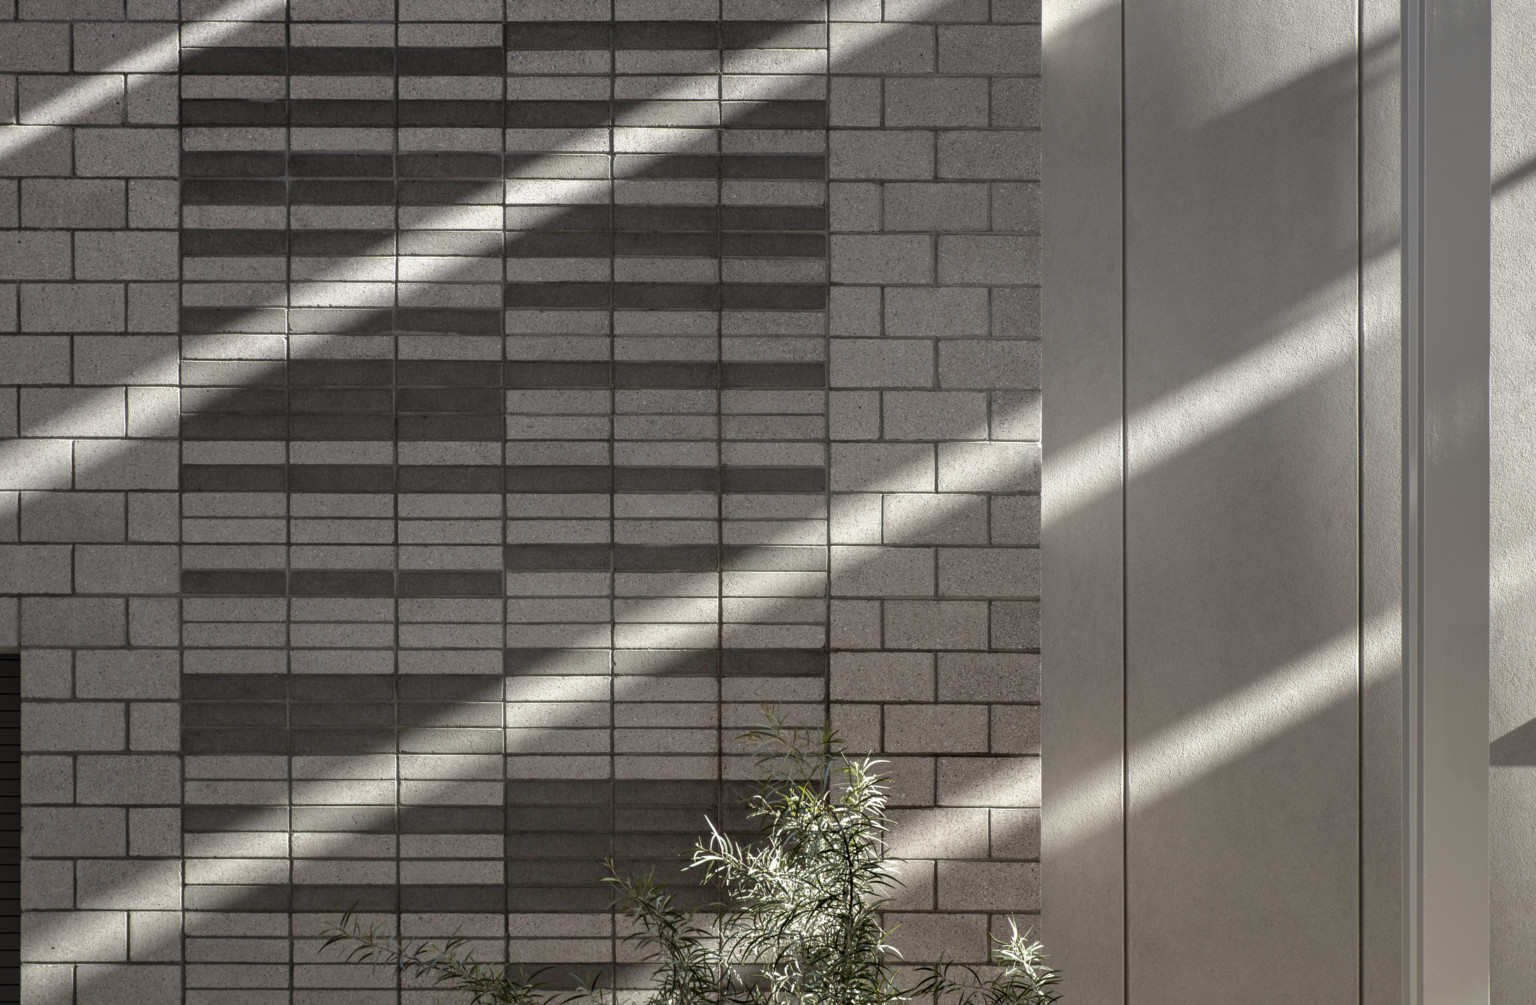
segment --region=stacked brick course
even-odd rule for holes
[[[19,0],[1,24],[0,194],[0,551],[0,645],[23,649],[24,960],[29,1002],[426,1002],[432,995],[318,954],[318,930],[349,906],[410,936],[470,935],[479,956],[630,975],[594,860],[670,873],[708,814],[731,821],[748,768],[731,739],[770,701],[891,759],[905,886],[896,905],[908,959],[981,958],[1002,913],[1038,910],[1038,5],[1001,0],[248,0]]]

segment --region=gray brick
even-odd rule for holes
[[[126,643],[126,616],[124,600],[108,598],[74,598],[22,597],[21,602],[21,638],[24,646],[120,646]]]
[[[121,388],[102,389],[62,388],[22,388],[20,405],[21,426],[24,437],[77,437],[122,436],[126,429],[125,396]]]
[[[995,601],[990,604],[991,631],[990,643],[993,648],[1001,649],[1038,650],[1040,646],[1039,601]]]
[[[66,542],[91,541],[123,541],[126,525],[123,495],[108,493],[24,492],[21,497],[21,537],[27,541]]]
[[[1040,383],[1040,342],[1032,340],[1013,340],[988,339],[984,340],[950,340],[939,345],[939,384],[947,388],[997,388],[1038,387]]]
[[[122,960],[126,958],[127,938],[126,914],[120,911],[62,911],[58,912],[30,912],[22,926],[22,959],[29,962],[65,961],[72,962]]]
[[[1038,597],[1040,586],[1040,553],[1033,549],[1007,548],[944,548],[939,551],[939,595],[945,596],[988,597]]]
[[[9,280],[63,280],[70,278],[71,266],[70,234],[63,231],[8,231],[0,235],[0,274]]]
[[[937,899],[940,910],[969,910],[1015,912],[1034,912],[1039,910],[1039,864],[1031,862],[940,861],[938,865]]]
[[[882,112],[882,93],[881,80],[877,77],[833,76],[830,81],[829,120],[833,127],[876,127],[881,124]]]
[[[1037,233],[1041,230],[1041,192],[1039,182],[1002,183],[992,183],[992,214],[991,225],[993,230]]]
[[[887,335],[899,337],[942,337],[987,334],[988,322],[987,290],[982,289],[960,288],[894,288],[885,292],[885,322]]]
[[[149,440],[109,440],[105,441],[78,441],[75,446],[76,483],[80,489],[148,489],[175,490],[178,485],[178,443]]]
[[[22,757],[21,775],[22,799],[26,805],[69,803],[74,802],[74,759],[66,756],[51,756],[27,754]]]
[[[1039,26],[1004,27],[995,25],[947,25],[938,27],[938,68],[941,73],[1015,74],[1038,74],[1040,69],[1041,34]]]
[[[941,757],[938,761],[938,789],[940,805],[989,806],[1014,807],[1040,805],[1040,759],[1036,757]],[[975,709],[981,706],[955,706]]]
[[[885,920],[886,924],[900,928],[900,945],[904,959],[912,961],[947,959],[957,963],[984,964],[990,962],[990,948],[986,914],[966,914],[890,913]]]
[[[932,239],[926,235],[834,235],[831,240],[831,274],[834,282],[875,284],[918,283],[931,282],[933,277],[933,252]]]
[[[4,158],[0,158],[0,177],[27,177],[45,175],[66,175],[71,172],[72,156],[72,131],[51,126],[8,126],[7,131],[12,140],[11,152]]]
[[[77,173],[84,177],[174,177],[178,170],[178,132],[174,129],[134,128],[80,128],[75,131],[75,156]]]
[[[105,385],[175,385],[178,381],[177,335],[81,335],[74,338],[74,383]]]
[[[967,21],[987,21],[989,14],[987,0],[950,0],[946,3],[937,4],[930,0],[885,0],[885,20],[889,22],[909,21],[928,22]]]
[[[919,339],[835,339],[832,344],[829,372],[830,385],[835,388],[858,387],[931,387],[933,383],[933,347],[928,341]]]
[[[135,751],[153,751],[176,752],[180,750],[181,744],[180,713],[178,705],[172,702],[136,702],[129,706],[129,748]],[[174,634],[168,639],[155,640],[157,644],[175,644],[176,640]],[[130,638],[130,643],[137,643],[135,639]]]
[[[926,444],[833,443],[831,449],[831,486],[834,491],[895,492],[931,491],[934,484],[934,447]]]
[[[976,231],[989,229],[989,193],[986,185],[978,183],[892,183],[885,186],[885,229],[889,231]]]
[[[876,601],[848,600],[833,600],[830,605],[830,635],[832,647],[878,649],[881,645],[880,603]]]
[[[120,76],[99,76],[92,78],[88,95],[80,94],[80,77],[61,74],[29,75],[18,78],[18,95],[20,119],[24,122],[58,128],[86,124],[116,124],[122,121],[124,102],[124,78]],[[70,130],[64,129],[63,133],[67,138]]]
[[[1042,0],[992,0],[992,20],[997,23],[1040,23],[1042,16]]]
[[[0,357],[6,360],[6,380],[24,385],[68,383],[70,379],[69,335],[36,335],[0,334]]]
[[[125,544],[119,545],[83,544],[75,548],[75,589],[81,593],[162,594],[179,592],[179,563],[177,549],[171,545]]]
[[[101,72],[111,69],[115,72],[146,73],[173,73],[177,70],[178,40],[174,27],[163,24],[105,23],[89,23],[74,25],[75,62],[74,69],[78,72]]]
[[[1040,239],[1034,236],[970,235],[946,235],[938,236],[938,281],[945,283],[1006,284],[1038,283],[1040,274]]]
[[[989,810],[991,837],[991,856],[995,858],[1039,860],[1040,856],[1040,810],[1033,808],[993,808]]]
[[[1031,130],[1004,131],[947,131],[938,134],[937,147],[938,154],[937,177],[951,179],[993,179],[1012,181],[1039,179],[1041,166],[1040,132]]]
[[[167,282],[130,282],[128,286],[128,327],[131,332],[161,331],[178,328],[179,304],[176,284]]]
[[[938,487],[940,491],[975,492],[995,491],[999,492],[1038,491],[1040,455],[1038,445],[1026,443],[947,443],[939,445]]]
[[[887,706],[885,710],[886,749],[894,753],[931,753],[984,752],[987,746],[987,710],[984,705],[919,704]]]
[[[179,183],[171,180],[133,179],[127,182],[128,198],[128,226],[135,228],[174,228],[178,226],[180,217]]]
[[[934,594],[933,550],[925,548],[902,548],[846,546],[834,546],[831,550],[831,590],[835,596],[914,597],[930,597]]]
[[[72,483],[71,462],[73,444],[68,440],[31,440],[13,439],[0,442],[0,470],[3,474],[5,488],[13,489],[69,489]]]
[[[881,332],[880,302],[882,293],[878,288],[834,286],[829,290],[830,324],[832,336],[841,338],[878,336]]]
[[[65,24],[0,23],[0,64],[10,73],[64,72],[69,70],[70,51],[68,28]]]
[[[124,182],[115,180],[49,179],[24,179],[21,183],[21,218],[24,226],[47,228],[106,228],[123,226],[126,220],[126,191]]]
[[[131,649],[127,650],[83,650],[77,654],[75,677],[77,694],[83,699],[133,699],[176,698],[179,692],[179,653],[173,650]]]
[[[992,290],[992,310],[991,323],[992,335],[996,337],[1040,339],[1040,290],[1037,286],[1016,288],[1000,288]]]
[[[975,439],[985,435],[987,406],[986,396],[978,392],[888,391],[883,393],[884,437],[893,440]]]
[[[71,549],[65,545],[41,544],[0,545],[0,594],[62,594],[71,592],[69,565]]]
[[[992,438],[999,440],[1015,440],[1038,441],[1041,437],[1041,396],[1039,391],[1021,390],[1017,391],[994,391],[991,396],[992,417],[991,422]]]
[[[829,172],[832,179],[928,179],[934,177],[935,151],[933,134],[925,131],[905,131],[899,132],[832,130],[829,134]]]
[[[24,857],[46,856],[67,858],[122,855],[126,853],[126,815],[122,809],[60,807],[56,808],[23,807],[22,847]]]
[[[91,284],[54,283],[50,284],[23,284],[21,288],[21,322],[23,328],[33,331],[70,331],[99,332],[123,330],[125,319],[124,291],[120,284],[95,283]]]
[[[877,544],[881,542],[881,528],[880,495],[872,493],[849,494],[838,494],[831,499],[829,510],[829,527],[830,541],[835,544]]]
[[[120,703],[84,703],[24,702],[22,721],[22,747],[30,751],[101,751],[122,749],[126,740],[124,710]],[[57,601],[24,598],[23,608],[25,620],[28,603],[61,603]]]
[[[986,603],[977,601],[943,600],[938,601],[894,600],[885,603],[885,638],[887,646],[897,649],[988,649],[987,630],[988,613]]]
[[[1041,80],[1037,78],[1000,78],[992,81],[992,111],[991,124],[997,128],[1039,128],[1041,124]]]
[[[829,422],[830,438],[837,440],[877,439],[880,435],[880,403],[878,391],[833,391],[829,397]]]
[[[130,956],[135,961],[179,961],[181,957],[182,915],[179,911],[132,911],[129,916],[129,934]],[[181,986],[180,975],[176,974],[174,989],[177,996],[172,998],[170,1005],[178,1005]],[[181,854],[179,833],[170,854]],[[143,810],[135,812],[156,812]]]
[[[82,804],[114,805],[175,804],[181,801],[181,775],[179,757],[163,755],[117,755],[113,756],[82,756],[77,759],[77,801]],[[136,906],[147,908],[176,905],[138,904],[102,904],[101,906]]]
[[[128,539],[133,541],[152,542],[174,542],[179,539],[180,531],[179,497],[175,493],[159,492],[155,493],[133,493],[128,496]]]
[[[946,493],[886,494],[883,501],[884,540],[889,544],[987,544],[987,496]]]
[[[830,682],[832,701],[884,702],[889,701],[931,701],[934,693],[933,655],[921,653],[834,653],[831,659]]]
[[[829,216],[831,228],[834,232],[876,232],[882,228],[882,213],[880,184],[872,182],[838,182],[829,186]]]
[[[66,649],[38,650],[31,651],[22,668],[21,694],[25,698],[68,698],[72,696],[73,652]]]
[[[991,513],[991,543],[1001,545],[1038,545],[1040,541],[1040,505],[1039,496],[1000,496],[992,498]]]
[[[136,963],[130,966],[118,966],[103,964],[87,964],[78,968],[81,990],[77,1005],[114,1005],[130,1001],[138,1005],[179,1005],[183,1000],[181,968],[177,966],[147,966]],[[228,992],[219,992],[217,997],[224,997]]]
[[[896,77],[885,81],[885,118],[887,127],[929,126],[951,128],[988,126],[990,116],[988,80],[982,77],[958,78]]]
[[[129,852],[133,855],[160,856],[179,856],[182,852],[182,811],[178,808],[133,807],[129,809]]]
[[[938,658],[938,692],[941,701],[1008,702],[1036,702],[1040,700],[1041,680],[1040,659],[1039,655],[1018,653],[943,653]]]
[[[928,859],[980,854],[987,846],[988,815],[986,809],[954,808],[925,808],[892,810],[891,853],[893,857]]]
[[[178,239],[176,233],[147,231],[78,232],[75,236],[76,278],[88,280],[116,279],[125,280],[175,280],[179,274]]]
[[[935,36],[933,27],[915,24],[893,29],[889,24],[863,24],[835,23],[830,25],[830,63],[834,73],[917,73],[932,72],[935,66]]]
[[[72,908],[75,903],[74,862],[69,860],[23,859],[21,863],[21,905],[24,912],[55,910]]]
[[[991,752],[995,754],[1026,755],[1038,756],[1041,752],[1040,707],[1032,705],[997,705],[990,708],[990,720]]]

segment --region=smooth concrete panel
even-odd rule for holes
[[[1042,608],[1043,716],[1043,922],[1053,963],[1065,973],[1065,995],[1085,1005],[1124,1005],[1123,753],[1122,538],[1121,87],[1121,4],[1115,0],[1056,0],[1045,5],[1044,52],[1045,191],[1043,309],[1044,440],[1042,506],[1044,579]]]
[[[1401,165],[1400,6],[1398,0],[1367,0],[1361,6],[1361,402],[1361,591],[1365,627],[1361,640],[1361,1005],[1401,1005],[1403,998],[1402,748],[1401,617],[1402,587],[1402,440]]]
[[[1127,680],[1129,1000],[1139,1005],[1184,1005],[1355,1000],[1359,985],[1358,423],[1357,67],[1355,5],[1329,2],[1278,4],[1256,0],[1166,0],[1126,7],[1126,63]]]
[[[1536,674],[1536,503],[1536,344],[1536,252],[1536,81],[1530,76],[1531,54],[1536,51],[1536,8],[1529,3],[1498,0],[1493,7],[1492,169],[1491,554],[1490,706],[1492,930],[1492,1002],[1497,1005],[1524,1005],[1536,999],[1536,874]]]

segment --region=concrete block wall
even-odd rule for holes
[[[981,960],[1004,914],[1038,912],[1039,4],[1012,0],[229,0],[16,0],[0,13],[0,646],[22,650],[23,959],[28,1002],[428,1002],[433,994],[318,954],[318,931],[349,906],[408,937],[467,935],[479,956],[633,977],[594,860],[671,874],[708,814],[739,827],[735,804],[750,771],[733,739],[767,701],[891,760],[904,888],[893,910],[908,958]]]

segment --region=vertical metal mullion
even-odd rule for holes
[[[1403,101],[1404,825],[1404,941],[1405,1001],[1410,1005],[1481,1005],[1489,1000],[1488,760],[1489,357],[1489,183],[1491,26],[1488,0],[1403,0]]]

